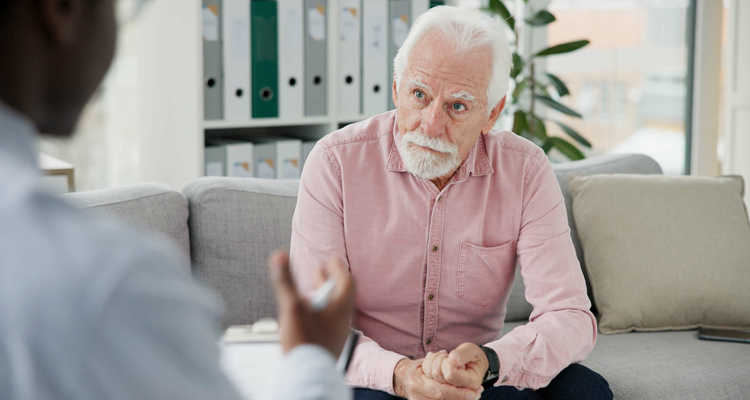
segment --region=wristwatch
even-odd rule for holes
[[[500,364],[499,359],[496,352],[492,349],[484,346],[479,346],[484,352],[489,362],[489,366],[484,378],[483,383],[483,387],[486,388],[492,387],[499,378],[499,374]]]

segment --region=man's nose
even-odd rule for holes
[[[423,110],[421,125],[422,134],[432,137],[441,137],[445,132],[445,128],[447,121],[447,115],[441,104],[434,101]]]

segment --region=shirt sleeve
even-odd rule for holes
[[[590,311],[591,304],[587,294],[584,277],[571,240],[564,200],[550,163],[546,156],[540,152],[539,159],[530,166],[526,176],[522,219],[517,248],[518,261],[525,285],[526,300],[534,307],[528,324],[518,327],[498,340],[486,345],[497,352],[500,362],[500,378],[496,385],[510,385],[518,387],[535,389],[545,387],[565,368],[572,363],[584,361],[594,346],[597,334],[596,319]]]
[[[312,345],[302,345],[295,348],[287,354],[280,369],[280,373],[274,385],[275,394],[274,398],[280,400],[351,400],[352,396],[351,390],[346,384],[343,376],[335,369],[335,361],[329,352],[318,346]]]
[[[107,291],[108,283],[103,281],[92,294],[91,308],[98,307],[99,300],[103,300],[100,309],[92,311],[95,317],[88,354],[83,357],[81,379],[88,382],[83,386],[88,393],[77,398],[90,399],[216,399],[239,400],[240,396],[220,368],[218,341],[218,306],[213,296],[194,282],[186,266],[173,256],[150,248],[136,248],[119,256],[112,264],[128,265],[119,276],[109,276],[113,290]]]
[[[340,257],[348,267],[348,260],[345,242],[343,192],[340,167],[323,143],[318,142],[306,161],[301,180],[296,208],[293,219],[290,258],[291,267],[298,285],[302,293],[309,294],[314,290],[314,274],[316,269],[323,265],[332,256]],[[393,394],[393,373],[396,363],[405,357],[394,352],[388,351],[366,336],[362,336],[356,349],[346,377],[347,383],[352,386],[380,390]]]

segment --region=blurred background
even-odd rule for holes
[[[545,26],[524,30],[519,45],[539,49],[586,38],[591,44],[579,50],[542,59],[536,67],[559,77],[571,92],[567,97],[553,96],[556,100],[581,114],[579,119],[548,108],[541,111],[546,117],[565,123],[592,144],[590,148],[575,142],[556,124],[546,123],[547,134],[568,139],[587,157],[608,153],[644,153],[656,159],[668,175],[742,173],[742,163],[729,167],[728,158],[745,159],[728,153],[725,130],[730,113],[725,109],[727,72],[731,61],[747,63],[747,51],[727,52],[731,37],[746,29],[730,21],[730,10],[737,7],[738,0],[505,0],[505,4],[513,15],[546,9],[557,19]],[[204,175],[202,150],[207,138],[216,132],[277,133],[286,126],[304,138],[317,138],[359,118],[335,117],[336,99],[329,99],[329,117],[290,122],[274,121],[224,125],[207,123],[203,118],[200,2],[191,0],[150,0],[136,18],[123,17],[116,61],[100,89],[86,109],[73,139],[42,139],[41,151],[74,165],[76,190],[89,190],[145,181],[162,181],[179,188],[189,179]],[[462,7],[487,8],[488,0],[453,0],[445,3]],[[497,123],[501,129],[513,128],[511,109]],[[134,0],[119,0],[124,15],[132,11]],[[548,153],[554,162],[569,160],[553,150]],[[329,76],[336,76],[336,62],[328,62]],[[329,60],[336,60],[336,47],[329,44]],[[338,0],[330,0],[329,7],[336,7]]]

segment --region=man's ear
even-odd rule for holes
[[[491,110],[487,124],[483,127],[482,132],[484,134],[488,133],[494,126],[502,111],[506,103],[507,96],[504,96],[498,104]]]
[[[82,24],[86,24],[85,17],[86,0],[36,0],[37,8],[37,13],[42,28],[45,35],[52,44],[67,46],[79,39],[78,35],[82,28]]]
[[[393,102],[396,107],[397,109],[398,107],[398,98],[397,85],[395,73],[393,79],[392,96]]]

